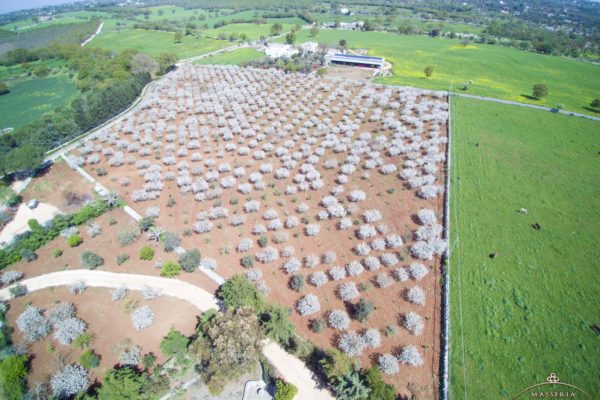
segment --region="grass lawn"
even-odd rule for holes
[[[41,117],[45,113],[50,112],[59,107],[71,102],[79,92],[70,78],[66,75],[59,75],[48,77],[35,79],[19,80],[8,83],[11,92],[0,97],[0,109],[2,112],[0,115],[0,129],[8,127],[18,127],[34,121]]]
[[[18,64],[10,66],[0,66],[0,81],[18,78],[40,66],[44,66],[51,70],[57,70],[61,68],[66,66],[66,61],[59,59],[51,59],[47,60],[42,60],[29,63],[29,68],[26,69],[22,67],[22,64]]]
[[[219,34],[226,34],[227,36],[232,33],[237,33],[238,35],[245,33],[250,40],[258,40],[261,36],[268,37],[270,33],[271,24],[237,23],[235,24],[230,24],[214,29],[203,30],[202,34],[206,36],[217,38]],[[282,24],[282,32],[286,32],[292,29],[294,25],[286,24]]]
[[[598,305],[600,242],[600,174],[598,174],[600,123],[547,112],[468,99],[455,98],[452,105],[453,125],[453,149],[451,207],[451,390],[453,399],[513,398],[522,389],[545,380],[552,371],[563,381],[575,385],[592,394],[600,394],[600,384],[597,373],[600,362],[599,336],[591,328],[591,324],[600,324]],[[520,208],[528,208],[528,216],[517,212]],[[535,223],[541,224],[541,230],[532,229]],[[498,254],[494,260],[488,256],[492,253]]]
[[[456,89],[460,83],[470,80],[473,82],[466,93],[543,105],[553,107],[560,103],[564,104],[568,110],[593,114],[594,112],[586,108],[594,98],[598,98],[600,91],[600,70],[597,65],[523,51],[498,45],[488,45],[472,44],[465,47],[461,46],[459,40],[454,40],[421,36],[409,36],[380,32],[365,32],[322,29],[316,37],[311,37],[308,29],[298,32],[298,43],[313,40],[332,45],[337,44],[341,38],[346,39],[350,48],[368,48],[371,55],[382,56],[393,64],[393,76],[377,79],[382,83],[448,90],[453,82]],[[531,95],[532,86],[537,83],[545,83],[549,90],[549,96],[538,101],[525,97]],[[424,79],[423,69],[428,65],[432,65],[436,70],[430,79]]]
[[[187,58],[216,50],[230,45],[230,42],[204,38],[184,37],[181,43],[174,43],[174,33],[143,30],[125,30],[118,32],[111,32],[103,33],[95,38],[88,46],[98,47],[118,52],[131,48],[153,56],[158,56],[160,53],[171,52],[175,53],[179,59]]]
[[[255,60],[260,59],[265,57],[264,53],[251,48],[242,48],[236,50],[230,51],[207,57],[200,59],[194,62],[196,64],[226,64],[239,65]]]

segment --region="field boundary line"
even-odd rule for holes
[[[440,353],[440,363],[439,367],[440,377],[440,386],[439,390],[441,400],[448,400],[449,362],[449,347],[450,325],[449,313],[450,301],[449,291],[450,289],[450,278],[449,274],[450,264],[450,251],[449,247],[450,237],[450,199],[451,159],[452,151],[451,112],[451,98],[452,94],[448,91],[448,118],[447,127],[448,139],[446,149],[446,172],[443,216],[444,220],[444,229],[443,234],[447,244],[446,254],[442,257],[441,270],[442,274],[441,301]]]

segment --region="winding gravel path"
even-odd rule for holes
[[[153,276],[88,270],[70,270],[51,273],[24,280],[18,283],[26,286],[29,292],[57,286],[66,286],[83,279],[88,287],[99,287],[114,288],[125,286],[131,290],[139,290],[146,285],[162,289],[162,295],[173,297],[189,302],[201,311],[220,307],[217,299],[210,293],[199,287],[177,279],[165,278]],[[312,373],[301,360],[288,353],[276,343],[267,340],[263,348],[263,353],[286,381],[294,384],[298,389],[298,399],[322,400],[333,400],[334,398],[327,390],[319,388],[318,383],[314,378]],[[8,300],[12,297],[9,290],[13,285],[0,290],[0,300]]]

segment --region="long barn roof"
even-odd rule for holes
[[[384,66],[384,59],[380,57],[367,56],[347,54],[336,54],[331,57],[331,61],[348,62],[352,63],[373,65]]]

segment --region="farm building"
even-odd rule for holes
[[[299,46],[302,56],[304,56],[309,53],[314,53],[318,50],[319,46],[320,45],[316,42],[305,42]]]
[[[382,68],[386,59],[379,57],[366,56],[349,54],[341,54],[339,53],[334,55],[329,59],[330,63],[355,66],[375,68]]]
[[[265,54],[269,57],[275,59],[283,57],[288,58],[299,52],[292,46],[288,44],[273,43],[269,43],[264,49]]]

